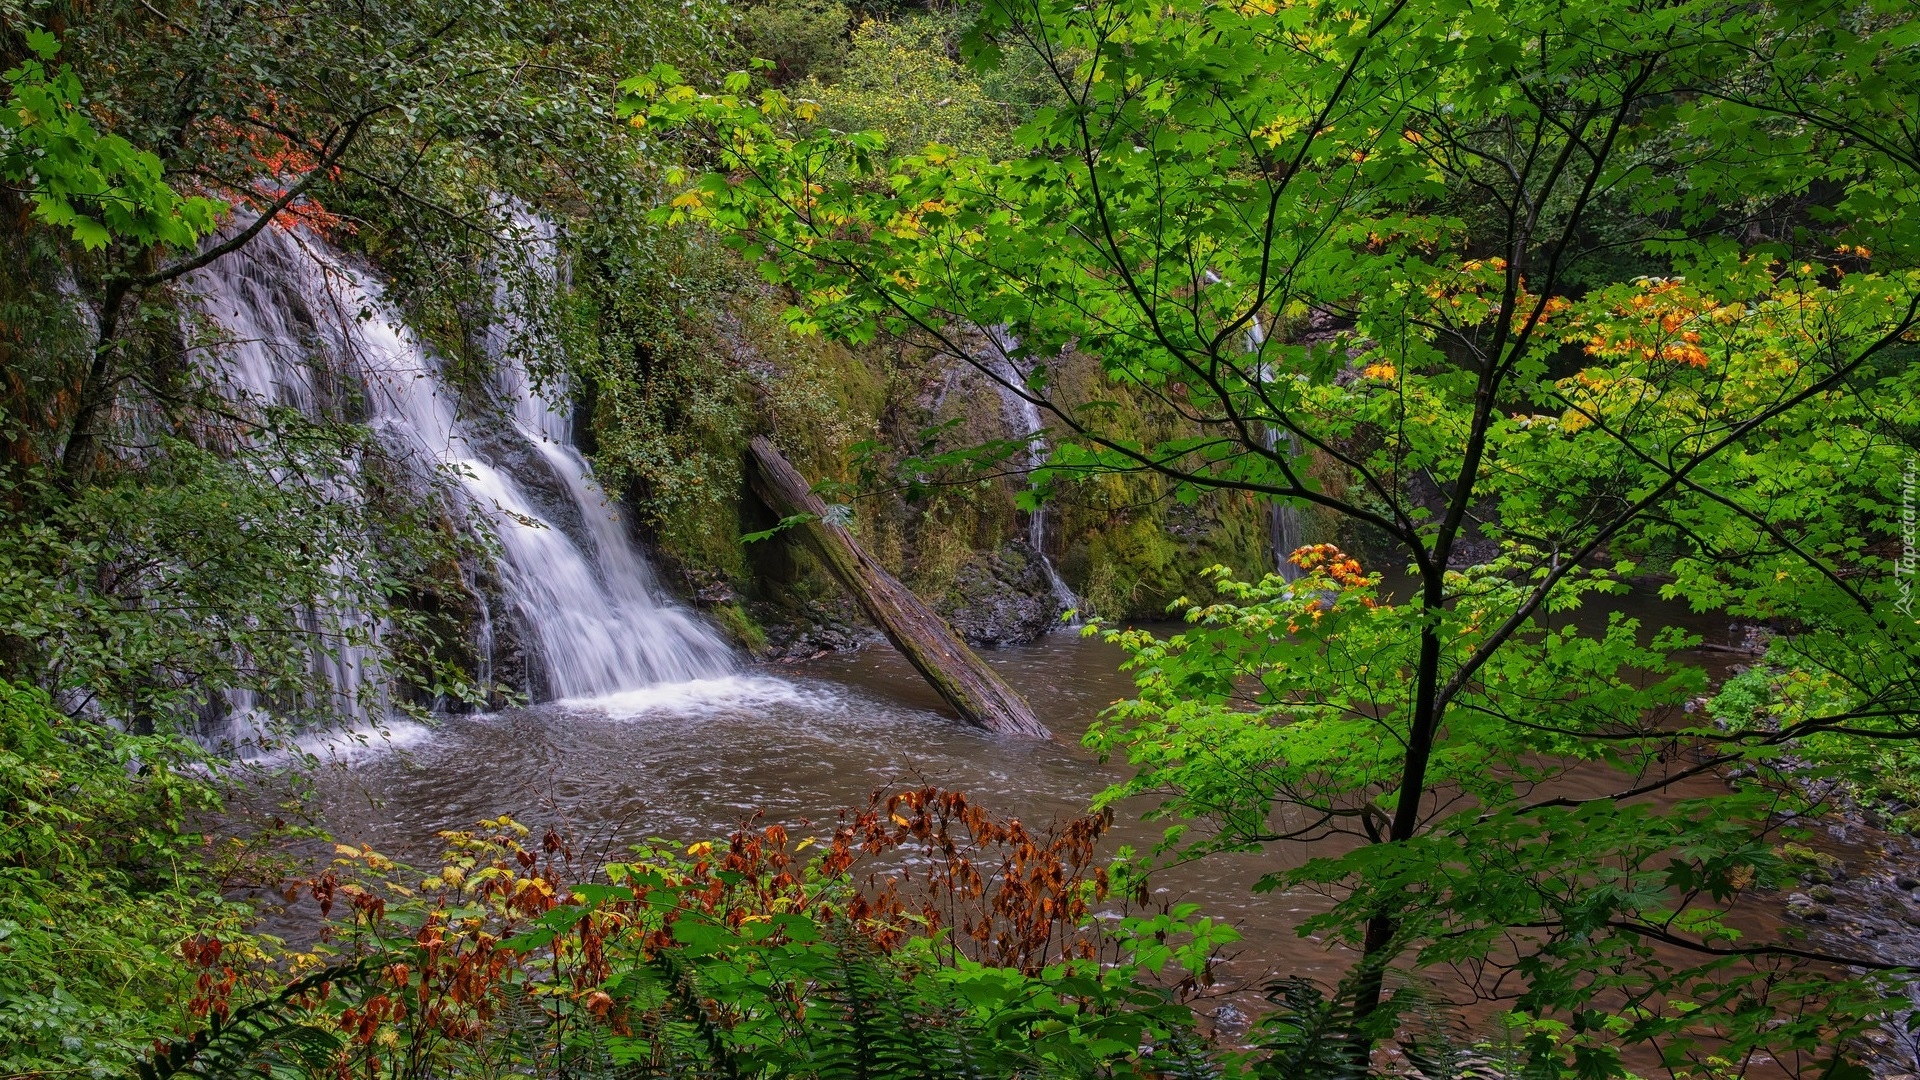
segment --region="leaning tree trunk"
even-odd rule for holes
[[[808,546],[855,598],[865,612],[951,706],[967,721],[999,733],[1050,738],[1052,733],[1035,717],[1029,705],[961,640],[939,616],[889,572],[843,528],[828,521],[825,506],[798,472],[763,435],[751,442],[752,478],[756,491],[783,517],[806,515],[807,521],[797,527]]]

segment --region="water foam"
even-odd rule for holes
[[[776,707],[823,711],[845,706],[845,695],[835,688],[815,683],[798,683],[768,676],[736,675],[648,686],[599,696],[565,698],[554,704],[573,711],[598,713],[612,719],[627,720],[668,713],[678,717],[698,717]]]
[[[410,720],[390,719],[378,722],[369,721],[346,727],[314,732],[287,740],[260,739],[246,744],[228,744],[227,749],[237,761],[246,766],[277,766],[298,758],[316,759],[324,763],[344,764],[425,745],[435,733],[435,726]]]

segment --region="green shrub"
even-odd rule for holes
[[[835,0],[804,0],[800,3],[766,3],[743,8],[738,35],[749,53],[774,63],[773,79],[782,85],[810,77],[831,82],[840,76],[849,47],[849,27],[853,16],[847,6]]]
[[[189,814],[218,808],[217,792],[208,780],[180,766],[192,758],[187,747],[169,737],[124,735],[58,714],[43,692],[0,681],[0,1076],[103,1075],[120,1071],[157,1036],[187,1021],[205,969],[189,963],[182,946],[199,956],[208,941],[232,940],[249,911],[221,899],[202,857],[202,837],[185,829]]]

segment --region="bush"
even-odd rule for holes
[[[782,85],[811,77],[831,82],[840,75],[849,47],[848,38],[852,15],[847,6],[835,0],[805,0],[801,3],[765,3],[744,8],[739,34],[743,45],[756,57],[774,62],[773,81]]]
[[[551,830],[535,844],[527,827],[504,817],[441,836],[448,846],[438,867],[416,872],[368,850],[341,845],[335,865],[303,886],[333,928],[314,960],[335,965],[245,1005],[217,991],[208,1011],[233,1018],[171,1043],[154,1059],[156,1074],[237,1075],[260,1064],[312,1071],[315,1048],[330,1048],[320,1070],[382,1078],[499,1075],[737,1076],[741,1077],[1139,1075],[1202,1046],[1182,997],[1207,980],[1216,949],[1237,936],[1186,906],[1113,921],[1095,917],[1095,906],[1111,896],[1119,908],[1137,881],[1092,860],[1108,818],[1093,815],[1044,834],[987,815],[958,794],[922,789],[878,801],[824,838],[792,837],[779,825],[739,831],[727,842],[644,846],[583,882],[565,841]]]
[[[118,1073],[157,1037],[186,1023],[205,987],[230,977],[191,963],[211,940],[233,940],[250,910],[221,899],[201,855],[203,838],[184,829],[189,815],[218,808],[218,795],[209,780],[179,767],[191,757],[189,746],[165,737],[124,735],[60,715],[43,692],[0,681],[0,1075],[14,1076]]]

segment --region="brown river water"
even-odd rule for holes
[[[1119,648],[1063,630],[1030,644],[983,653],[1055,731],[1052,743],[999,737],[959,723],[897,652],[882,644],[797,664],[746,669],[731,677],[483,715],[448,717],[431,729],[398,725],[387,740],[330,751],[319,785],[323,818],[337,839],[420,860],[433,855],[432,833],[506,814],[535,827],[557,824],[588,859],[616,860],[629,845],[655,836],[682,842],[725,835],[759,812],[767,821],[828,826],[841,810],[864,807],[876,791],[928,784],[967,793],[974,802],[1037,827],[1084,812],[1098,792],[1127,775],[1125,762],[1103,762],[1078,742],[1092,720],[1132,690]],[[1245,937],[1222,971],[1230,986],[1259,986],[1275,975],[1304,975],[1331,986],[1347,970],[1352,955],[1296,933],[1300,921],[1326,903],[1314,894],[1254,894],[1255,879],[1318,853],[1296,844],[1246,856],[1212,857],[1155,875],[1162,898],[1199,901],[1206,913],[1231,921]],[[1833,887],[1842,895],[1832,922],[1805,926],[1813,940],[1852,954],[1920,959],[1920,921],[1893,882],[1911,862],[1900,842],[1838,818],[1816,828],[1816,845],[1842,855],[1853,872]],[[1738,634],[1641,589],[1617,606],[1652,623],[1680,624],[1702,635],[1710,647],[1689,656],[1717,681],[1748,658],[1726,648]],[[1142,820],[1151,803],[1121,805],[1107,846],[1146,849],[1159,839],[1166,823]],[[1789,925],[1783,895],[1752,903],[1740,921],[1768,936]],[[1458,999],[1469,1022],[1482,1023],[1496,1010],[1440,976],[1439,996]],[[1569,793],[1597,794],[1618,786],[1618,775],[1569,780]],[[1223,994],[1218,1018],[1232,1026],[1245,1015],[1246,995]],[[1717,779],[1701,778],[1679,796],[1722,790]],[[1604,622],[1596,609],[1575,618]],[[1890,843],[1902,858],[1885,858]]]

